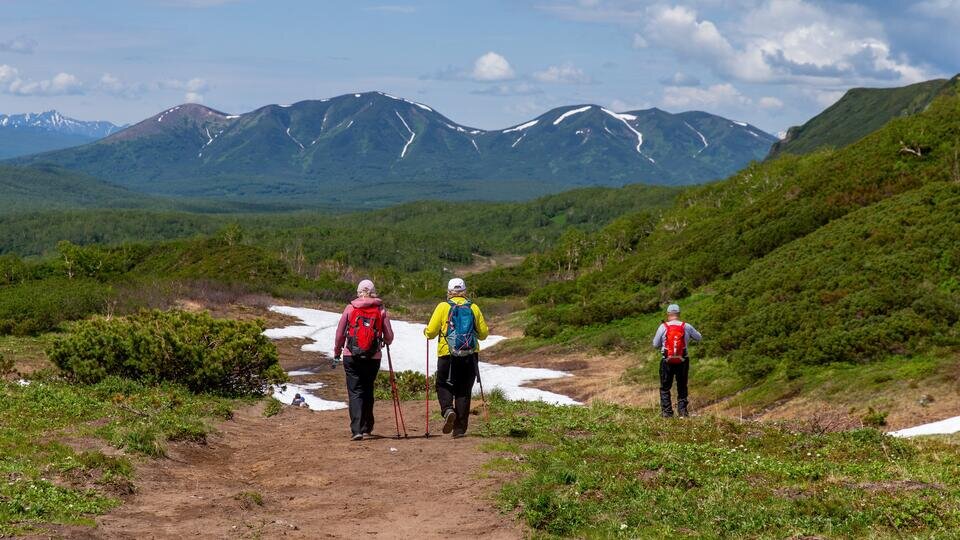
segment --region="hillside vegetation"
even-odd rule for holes
[[[519,268],[497,270],[478,279],[506,283],[503,293],[527,293],[531,308],[527,336],[568,341],[604,325],[644,346],[663,304],[677,300],[689,307],[706,339],[704,355],[725,360],[742,385],[752,383],[780,366],[795,374],[805,366],[841,362],[862,363],[959,345],[960,291],[957,278],[960,273],[960,189],[960,97],[955,94],[939,98],[922,114],[896,119],[859,142],[837,151],[824,150],[808,156],[786,156],[751,167],[723,182],[684,192],[662,218],[624,217],[595,234],[568,233],[550,252],[531,257]],[[642,320],[645,328],[632,328]]]
[[[939,95],[950,92],[958,83],[955,76],[953,80],[936,79],[897,88],[855,88],[847,91],[839,101],[802,125],[789,128],[785,139],[774,144],[768,157],[774,157],[784,153],[795,154],[807,154],[822,148],[839,148],[853,143],[880,128],[892,119],[915,114],[922,111]]]

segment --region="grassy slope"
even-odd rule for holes
[[[909,441],[893,439],[871,429],[826,434],[818,424],[766,425],[702,417],[680,421],[659,419],[653,411],[604,405],[585,407],[554,407],[537,404],[495,402],[491,423],[483,427],[483,434],[500,438],[487,448],[502,455],[490,467],[510,474],[498,500],[505,510],[516,510],[538,536],[624,538],[681,537],[712,538],[743,537],[758,538],[815,537],[847,538],[950,537],[960,524],[959,439]]]
[[[958,329],[960,250],[957,245],[960,166],[957,155],[960,132],[960,97],[944,97],[919,116],[895,120],[859,143],[838,151],[827,151],[803,157],[787,156],[750,168],[726,181],[686,192],[662,218],[625,228],[616,222],[597,234],[566,236],[555,249],[527,260],[519,269],[495,271],[473,279],[522,284],[505,290],[525,292],[522,283],[554,282],[530,294],[531,311],[518,320],[527,325],[527,348],[549,343],[644,351],[659,320],[662,303],[679,299],[687,318],[704,331],[708,341],[696,350],[693,379],[698,398],[713,401],[737,394],[729,403],[755,412],[792,396],[807,396],[849,407],[857,417],[869,406],[892,407],[916,402],[923,390],[900,385],[932,383],[937,392],[950,382],[940,376],[952,374],[960,337]],[[628,380],[655,381],[655,359],[643,353]],[[821,391],[832,373],[857,391]],[[922,148],[922,157],[900,151],[904,143]]]
[[[18,534],[51,524],[91,524],[93,517],[119,504],[120,496],[132,493],[133,459],[163,455],[165,441],[203,441],[210,430],[209,419],[229,417],[234,402],[209,396],[192,394],[176,386],[145,387],[130,381],[110,379],[93,386],[73,385],[51,378],[39,377],[26,386],[0,379],[0,472],[5,480],[0,485],[0,535]],[[105,452],[107,445],[120,449],[124,453]]]
[[[948,82],[942,78],[898,88],[857,88],[849,90],[839,101],[803,125],[791,128],[786,139],[774,145],[770,153],[770,158],[784,153],[797,154],[807,154],[824,147],[839,148],[853,143],[880,128],[891,119],[919,113],[944,89]]]

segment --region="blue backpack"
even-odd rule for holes
[[[458,357],[470,356],[476,352],[478,342],[476,332],[474,314],[469,300],[462,305],[448,299],[450,307],[445,338],[451,355]]]

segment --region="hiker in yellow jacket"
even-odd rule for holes
[[[466,298],[467,289],[464,279],[454,278],[448,282],[447,301],[438,304],[424,332],[428,340],[440,336],[438,343],[438,359],[436,375],[436,392],[444,420],[442,432],[448,435],[452,430],[454,438],[463,437],[467,430],[472,392],[477,377],[479,341],[488,338],[489,330],[479,307]]]

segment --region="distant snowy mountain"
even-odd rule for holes
[[[777,138],[753,126],[703,112],[670,113],[657,109],[616,112],[591,103],[557,108],[519,125],[498,130],[484,130],[459,124],[424,104],[380,92],[366,92],[295,103],[287,106],[270,105],[235,116],[192,103],[173,107],[90,145],[19,159],[18,164],[53,163],[148,193],[188,196],[256,196],[276,194],[349,199],[358,190],[395,200],[442,196],[451,191],[477,198],[515,198],[581,186],[638,183],[673,185],[701,183],[726,177],[752,161],[763,158]]]
[[[106,121],[81,121],[63,115],[56,110],[43,112],[8,115],[0,114],[0,159],[76,146],[97,140],[119,131],[122,127]]]

